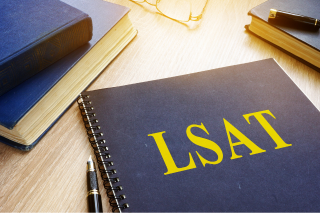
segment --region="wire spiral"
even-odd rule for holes
[[[92,101],[88,100],[91,97],[88,95],[80,95],[77,100],[78,105],[83,119],[84,125],[87,131],[88,139],[94,151],[98,165],[99,170],[102,178],[104,187],[107,193],[107,197],[109,198],[109,202],[113,212],[117,211],[121,212],[122,208],[123,209],[129,208],[129,204],[125,203],[120,205],[120,201],[127,199],[124,194],[118,195],[115,193],[121,192],[123,189],[122,185],[112,186],[120,181],[119,177],[113,177],[117,173],[116,169],[108,169],[108,167],[114,166],[113,161],[110,160],[111,156],[108,151],[110,150],[106,145],[106,141],[102,138],[103,136],[100,125],[98,125],[99,121],[95,118],[96,114],[93,112],[94,108],[92,105]]]

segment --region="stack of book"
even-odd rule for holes
[[[7,0],[0,7],[2,15],[0,33],[2,39],[0,51],[0,141],[16,148],[26,151],[32,149],[54,123],[78,96],[137,34],[128,16],[129,9],[125,7],[100,0],[58,0],[50,1],[32,0],[19,3]]]

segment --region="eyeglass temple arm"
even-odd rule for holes
[[[208,0],[206,0],[206,2],[200,15],[196,16],[192,16],[192,11],[190,14],[189,20],[194,21],[199,21],[201,19],[205,9],[208,3]]]
[[[197,16],[193,17],[191,13],[189,19],[189,20],[194,21],[198,21],[202,18],[202,14],[201,14]]]

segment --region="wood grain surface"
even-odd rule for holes
[[[265,1],[263,0],[209,0],[201,21],[192,28],[171,20],[156,13],[146,7],[127,0],[109,0],[112,2],[131,7],[130,18],[134,25],[139,31],[137,36],[104,71],[88,89],[89,90],[112,87],[163,78],[259,60],[269,58],[275,58],[281,66],[315,105],[319,110],[320,104],[320,74],[312,69],[244,30],[244,26],[252,21],[247,13],[250,9]],[[76,102],[71,107],[51,129],[33,150],[29,152],[20,151],[0,143],[0,212],[84,212],[88,211],[86,199],[86,162],[89,156],[94,154],[87,138],[86,133]],[[99,179],[104,208],[104,212],[111,211],[100,177]]]

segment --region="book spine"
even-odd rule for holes
[[[113,212],[117,211],[122,212],[123,209],[130,208],[128,203],[119,204],[127,197],[124,194],[116,195],[123,190],[123,186],[119,185],[120,179],[116,175],[116,171],[115,166],[109,153],[109,149],[106,144],[103,133],[100,126],[95,114],[93,104],[90,100],[90,96],[86,95],[80,95],[77,101],[84,123],[85,127],[87,131],[88,139],[94,151],[103,183],[104,187],[106,190],[109,201],[111,207]]]
[[[85,16],[66,25],[33,43],[0,62],[0,95],[1,95],[52,64],[65,56],[79,47],[87,43],[92,37],[92,22],[91,17]]]

